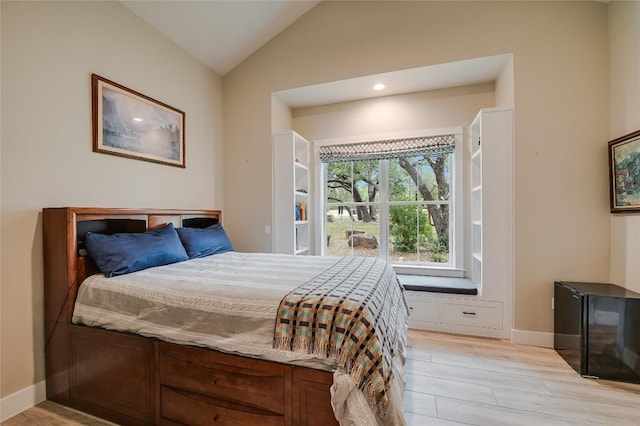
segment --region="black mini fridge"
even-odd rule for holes
[[[581,376],[628,382],[640,383],[640,294],[612,284],[556,281],[554,287],[554,348]]]

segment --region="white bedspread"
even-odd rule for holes
[[[400,362],[396,365],[390,405],[384,420],[376,417],[347,374],[339,370],[333,361],[304,354],[273,349],[274,322],[280,301],[289,292],[335,264],[339,258],[330,257],[228,252],[222,254],[149,269],[108,279],[99,274],[89,277],[80,285],[73,317],[73,323],[135,333],[175,343],[209,347],[226,352],[331,371],[335,371],[332,392],[332,403],[336,416],[342,425],[405,424],[401,396],[404,390],[402,371],[404,342],[400,342]]]

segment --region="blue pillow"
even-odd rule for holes
[[[190,259],[203,257],[226,252],[233,251],[233,247],[224,230],[221,224],[215,224],[206,228],[177,228],[177,232],[182,243]]]
[[[172,223],[164,227],[142,233],[118,233],[110,235],[88,232],[85,237],[85,248],[100,270],[107,277],[121,275],[148,268],[187,260],[188,257]]]

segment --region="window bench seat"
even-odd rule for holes
[[[396,274],[399,280],[406,290],[441,293],[471,295],[477,295],[477,288],[472,281],[466,278],[443,277],[400,274]]]

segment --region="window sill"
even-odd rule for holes
[[[466,278],[441,277],[412,275],[404,274],[396,274],[399,280],[406,290],[441,293],[455,294],[474,295],[478,294],[477,288],[473,282]]]
[[[463,278],[465,270],[448,267],[420,266],[414,264],[392,263],[392,266],[396,274],[412,275],[419,276],[427,276],[449,278]]]

